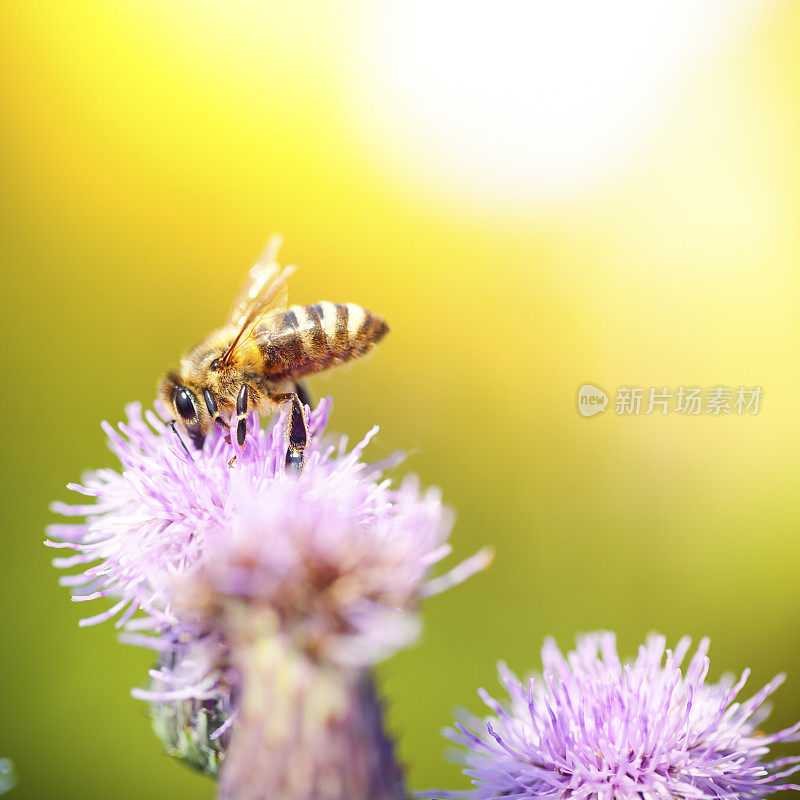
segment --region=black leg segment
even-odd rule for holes
[[[295,394],[291,396],[292,408],[289,430],[289,441],[290,447],[301,450],[305,449],[307,442],[307,430],[302,406],[298,396]]]
[[[217,423],[222,429],[227,431],[228,427],[220,413],[215,399],[211,392],[206,387],[203,391],[204,400],[209,413],[215,423]]]
[[[308,435],[305,417],[300,399],[296,393],[271,394],[272,401],[280,403],[286,401],[291,403],[291,412],[287,431],[289,444],[285,462],[286,470],[299,474],[302,470],[304,462],[304,454],[307,444]]]
[[[248,389],[246,384],[242,384],[237,396],[236,406],[237,418],[237,441],[240,447],[243,446],[246,437],[247,427],[247,422],[246,418],[248,405]]]
[[[313,407],[312,398],[304,383],[297,381],[294,386],[296,394],[302,406],[308,406],[311,410]]]
[[[289,440],[289,446],[286,457],[286,468],[298,474],[302,471],[304,460],[304,453],[307,443],[308,435],[303,407],[297,394],[291,394],[291,413],[288,436]]]

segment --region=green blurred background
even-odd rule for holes
[[[790,679],[777,697],[773,726],[800,717],[800,636],[797,632],[800,501],[800,234],[800,4],[788,2],[485,4],[353,2],[343,4],[77,0],[5,4],[0,14],[0,249],[3,274],[2,352],[5,400],[0,553],[0,753],[15,760],[21,781],[12,797],[212,798],[213,786],[164,757],[130,688],[145,682],[150,655],[117,643],[112,625],[83,630],[41,542],[50,504],[86,468],[112,464],[98,421],[120,419],[126,401],[152,399],[157,378],[180,352],[220,322],[236,289],[270,232],[285,234],[284,259],[301,265],[291,287],[294,301],[354,301],[386,314],[393,333],[368,361],[311,382],[314,393],[335,395],[333,427],[355,436],[381,423],[373,456],[410,449],[408,468],[440,486],[459,515],[453,541],[461,557],[490,542],[498,553],[490,571],[426,605],[423,641],[389,660],[380,670],[413,789],[465,786],[438,733],[459,703],[477,710],[476,686],[495,687],[494,664],[501,657],[520,672],[537,666],[542,638],[552,633],[565,648],[579,631],[611,627],[629,655],[649,630],[712,638],[712,674],[753,666],[753,687],[785,669]],[[579,416],[575,392],[587,381],[613,392],[619,385],[761,385],[765,391],[759,416]]]

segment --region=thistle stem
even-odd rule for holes
[[[220,797],[224,800],[404,800],[408,797],[392,743],[383,725],[383,711],[370,670],[317,662],[295,646],[285,634],[270,632],[251,614],[242,616],[233,624],[231,658],[241,680],[241,702],[229,750],[223,762],[220,779]]]

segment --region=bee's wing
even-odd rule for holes
[[[288,290],[284,284],[277,293],[265,302],[264,298],[268,296],[273,285],[281,274],[281,269],[275,259],[282,243],[282,236],[276,235],[270,238],[264,250],[251,269],[232,306],[225,326],[241,328],[256,309],[260,308],[266,311],[267,304],[273,309],[286,307],[288,300]]]
[[[281,242],[280,236],[271,238],[264,252],[250,272],[247,280],[235,301],[227,324],[239,330],[221,359],[223,363],[230,359],[236,348],[250,337],[257,322],[267,315],[286,306],[288,297],[287,280],[296,269],[292,265],[281,269],[274,260]]]

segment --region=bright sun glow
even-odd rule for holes
[[[407,2],[366,4],[354,54],[355,81],[359,86],[360,122],[376,126],[366,132],[384,163],[396,164],[397,170],[423,173],[451,191],[485,197],[530,200],[580,193],[615,174],[641,145],[676,87],[748,22],[752,22],[754,9],[766,7],[751,0],[654,0],[533,2],[454,3],[443,0],[411,0]]]

